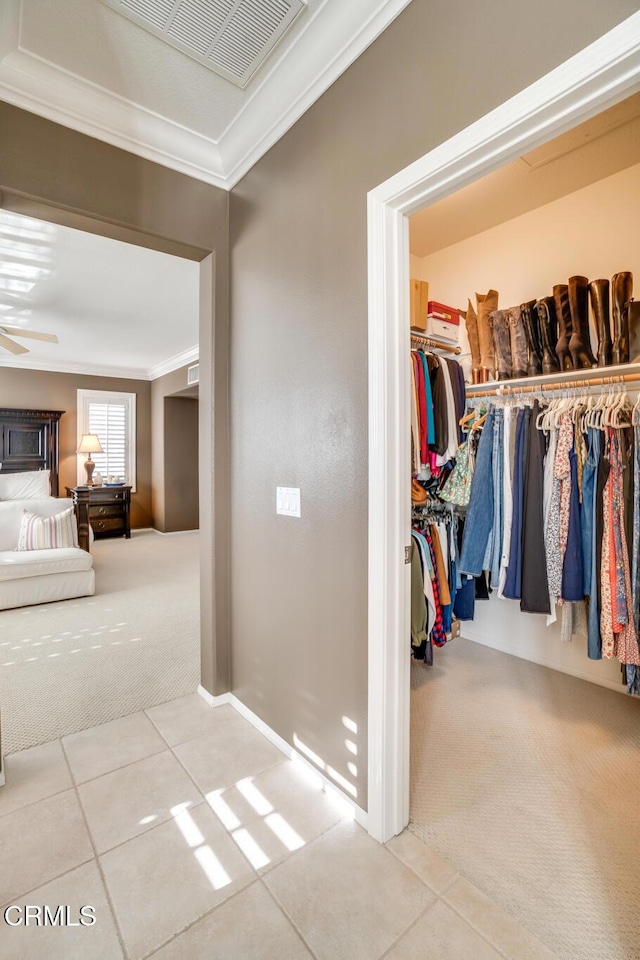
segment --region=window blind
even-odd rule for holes
[[[127,408],[125,403],[103,403],[90,401],[88,414],[89,428],[88,432],[97,434],[104,452],[92,454],[92,458],[96,464],[96,469],[104,477],[111,475],[121,476],[128,480],[129,474],[127,459]]]

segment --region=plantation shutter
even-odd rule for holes
[[[103,478],[113,475],[129,479],[130,474],[128,461],[127,424],[127,405],[123,403],[89,401],[88,432],[97,434],[104,452],[92,454],[92,458],[96,464],[96,470],[102,474]]]

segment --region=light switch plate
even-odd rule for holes
[[[301,518],[300,493],[300,488],[276,487],[276,512],[281,515]]]

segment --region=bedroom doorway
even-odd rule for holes
[[[215,254],[164,238],[155,237],[3,192],[0,213],[10,220],[39,225],[51,237],[58,231],[71,231],[93,241],[126,247],[133,253],[157,256],[192,267],[191,295],[195,306],[195,342],[200,344],[200,403],[187,386],[186,365],[199,356],[183,350],[184,380],[161,367],[138,396],[136,419],[148,464],[137,457],[137,511],[132,540],[110,538],[107,533],[93,545],[97,583],[96,595],[50,604],[45,611],[47,624],[37,622],[40,608],[29,606],[3,614],[3,641],[13,632],[12,617],[20,617],[19,640],[30,645],[28,660],[42,681],[26,690],[10,654],[3,646],[3,752],[12,752],[119,717],[196,690],[198,684],[213,690],[214,611],[212,583],[214,541],[212,476],[210,470],[200,483],[198,463],[212,461],[211,403],[214,335],[211,329],[215,281]],[[168,383],[160,392],[158,408],[168,410],[167,431],[178,426],[179,440],[174,441],[168,466],[179,463],[187,476],[162,470],[162,500],[170,507],[157,528],[168,527],[177,535],[164,541],[152,531],[151,414],[153,385]],[[60,495],[83,479],[76,471],[76,434],[76,400],[69,391],[62,407],[71,413],[61,430]],[[156,680],[145,675],[143,630],[133,628],[139,611],[143,608],[163,621],[148,632],[165,668]],[[91,370],[77,372],[78,386],[112,390],[127,386],[114,369],[101,378],[99,348],[84,353]],[[32,700],[41,712],[53,701],[61,704],[55,729],[36,711],[30,721],[24,710],[22,729],[13,736],[10,715]],[[40,392],[15,389],[7,405],[60,407]],[[101,677],[101,684],[65,685],[70,670],[64,670],[63,661],[77,672],[76,664],[85,663],[91,676]],[[116,669],[109,682],[109,671],[101,670],[98,659],[110,649],[112,666],[125,648],[129,651],[128,669]],[[38,372],[37,362],[6,369],[5,381]],[[70,370],[54,368],[41,373],[48,385],[70,375]],[[201,519],[207,520],[198,536],[180,536],[181,531],[197,532]],[[180,656],[180,641],[189,646],[190,656]],[[120,338],[124,367],[127,340]],[[166,644],[159,635],[165,625]],[[111,517],[101,521],[107,529]],[[25,329],[30,323],[24,310]],[[164,393],[176,395],[165,401]]]

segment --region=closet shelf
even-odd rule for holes
[[[466,384],[467,397],[497,396],[566,389],[584,386],[601,386],[640,381],[640,363],[631,364],[627,363],[621,365],[569,371],[563,373],[491,382],[479,384]]]
[[[420,346],[427,346],[457,355],[462,353],[460,346],[446,343],[433,338],[411,333],[411,341],[412,345],[416,344]]]

